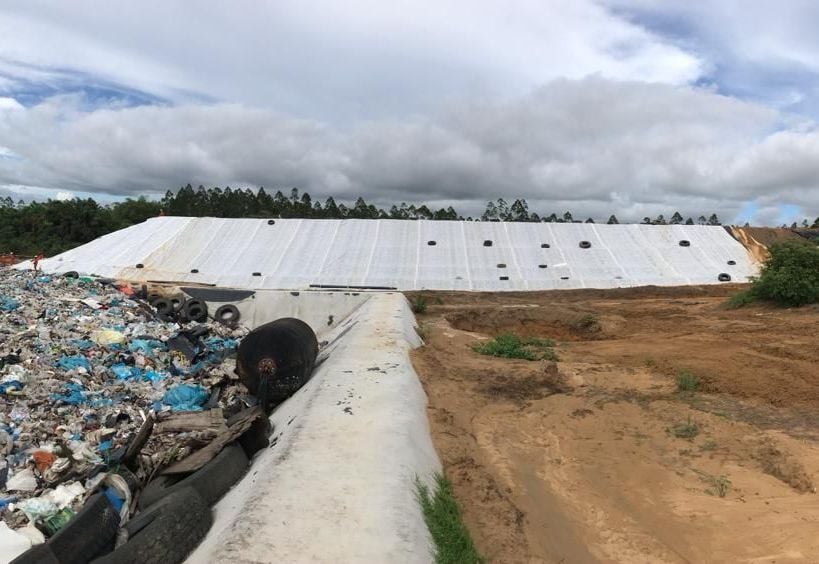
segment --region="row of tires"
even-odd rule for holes
[[[156,310],[157,316],[161,321],[176,322],[206,322],[209,316],[209,309],[207,303],[203,300],[193,298],[187,299],[181,296],[167,298],[158,296],[150,296],[149,301],[150,305]],[[241,315],[237,307],[231,304],[226,304],[219,307],[213,315],[213,319],[222,324],[233,326],[239,322]]]

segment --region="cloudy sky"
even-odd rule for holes
[[[716,211],[727,221],[775,224],[819,216],[819,3],[812,0],[412,0],[242,0],[218,2],[20,0],[0,5],[0,195],[39,199],[89,194],[104,200],[140,195],[156,196],[180,185],[298,187],[322,198],[352,199],[360,195],[381,204],[403,201],[455,206],[464,213],[477,213],[489,198],[527,198],[533,211],[634,219],[678,210],[687,216]]]

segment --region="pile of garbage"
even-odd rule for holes
[[[152,306],[135,296],[132,287],[108,280],[79,277],[58,277],[0,267],[0,519],[0,540],[22,533],[35,545],[59,531],[83,505],[92,493],[102,492],[126,516],[132,496],[157,473],[207,447],[224,428],[224,421],[253,407],[255,400],[234,374],[236,349],[246,329],[212,322],[182,324],[161,320]],[[182,421],[195,413],[220,416],[213,425]]]

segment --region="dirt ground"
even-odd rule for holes
[[[413,352],[413,361],[427,392],[433,438],[478,549],[492,562],[676,562],[819,562],[819,499],[814,488],[819,469],[819,307],[790,310],[758,306],[732,311],[721,306],[735,286],[625,289],[503,294],[427,293],[432,302],[426,313],[417,316],[426,345]],[[503,332],[555,339],[559,362],[511,360],[482,356],[471,350],[474,343]],[[698,392],[677,392],[676,376],[688,370],[702,382]]]

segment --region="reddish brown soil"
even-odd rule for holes
[[[819,308],[787,310],[757,306],[727,311],[722,305],[735,286],[500,294],[427,293],[433,304],[419,319],[427,344],[412,355],[427,392],[433,437],[478,548],[494,562],[819,562],[819,499],[813,494],[819,466]],[[471,350],[473,343],[502,332],[556,339],[559,363],[484,358]],[[702,383],[701,391],[685,394],[676,392],[675,378],[680,370],[690,370]],[[674,429],[693,423],[698,432],[689,439],[674,436]]]

